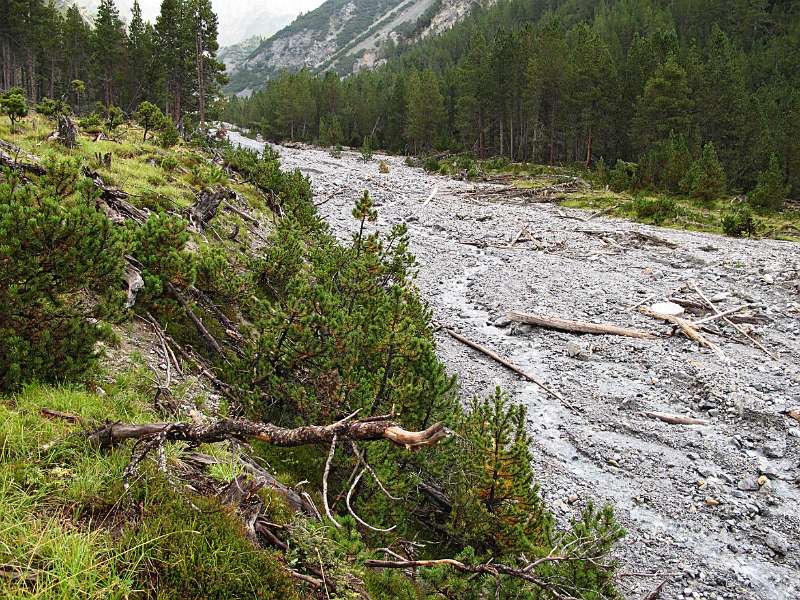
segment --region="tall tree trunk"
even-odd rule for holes
[[[589,126],[587,140],[586,167],[589,167],[591,163],[593,134],[591,123]]]
[[[204,70],[204,52],[201,28],[201,25],[198,19],[196,31],[196,57],[198,85],[198,99],[199,121],[199,125],[201,129],[205,129],[205,93]]]

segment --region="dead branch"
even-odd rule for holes
[[[708,425],[707,421],[690,417],[686,417],[677,415],[673,415],[657,412],[648,412],[650,411],[642,413],[647,417],[657,419],[668,424],[689,425]]]
[[[356,514],[351,505],[351,497],[360,480],[367,469],[362,469],[356,477],[349,489],[345,499],[346,506],[349,512],[354,518],[359,523],[366,528],[376,532],[389,532],[396,528],[396,525],[386,528],[381,528],[370,525],[367,523]]]
[[[328,455],[326,461],[324,469],[322,483],[323,491],[322,496],[323,506],[326,514],[329,519],[338,529],[343,527],[332,515],[328,500],[328,478],[333,455],[334,457],[337,438],[337,434],[335,432],[332,438]]]
[[[495,361],[528,380],[559,400],[570,408],[574,408],[568,401],[559,394],[519,367],[510,362],[491,350],[464,337],[452,330],[445,327],[444,330],[455,339],[495,360]]]
[[[46,408],[40,408],[40,413],[47,418],[58,419],[67,421],[73,423],[83,424],[85,422],[82,416]]]
[[[167,290],[178,302],[184,309],[194,324],[196,328],[212,350],[219,354],[223,354],[223,350],[217,341],[207,330],[198,316],[194,313],[186,300],[183,296],[171,282],[167,282]]]
[[[709,348],[723,360],[727,360],[721,349],[710,341],[692,326],[691,322],[676,316],[655,312],[642,306],[638,311],[643,314],[650,317],[666,321],[680,328],[686,337],[696,342],[702,346]]]
[[[716,312],[716,314],[694,321],[693,322],[694,327],[704,324],[723,318],[726,318],[735,313],[750,307],[753,305],[751,304],[746,304],[721,312]]]
[[[602,324],[537,315],[516,311],[509,311],[506,316],[511,320],[546,328],[570,332],[603,335],[615,335],[646,339],[651,339],[657,337],[651,333],[612,325]]]
[[[286,428],[267,423],[261,423],[243,419],[221,419],[205,424],[198,424],[185,422],[163,423],[108,423],[86,433],[98,446],[107,448],[129,439],[145,439],[163,435],[164,441],[184,441],[194,445],[234,439],[238,440],[255,439],[277,446],[288,447],[317,444],[330,444],[335,436],[339,439],[370,441],[386,440],[411,450],[424,446],[433,445],[447,435],[442,424],[438,423],[422,431],[408,431],[391,421],[342,421],[328,425],[311,425],[294,428]]]

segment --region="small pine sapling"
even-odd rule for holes
[[[161,129],[164,126],[165,118],[160,109],[155,105],[147,101],[143,101],[139,106],[137,110],[134,114],[134,119],[143,129],[143,142],[147,140],[147,135],[149,131]]]
[[[779,211],[783,207],[783,203],[789,192],[789,186],[786,181],[780,162],[777,155],[773,153],[770,158],[769,164],[768,168],[759,174],[756,187],[748,196],[748,200],[750,205],[758,209]]]
[[[14,133],[17,129],[17,122],[28,115],[28,105],[23,90],[18,87],[13,87],[0,96],[0,111],[8,116],[11,124],[11,132]]]

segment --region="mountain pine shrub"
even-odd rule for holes
[[[114,315],[122,307],[125,251],[124,236],[95,205],[95,195],[88,181],[78,175],[78,162],[53,159],[45,163],[48,173],[35,182],[24,185],[7,171],[0,188],[0,391],[13,390],[28,381],[58,382],[82,377],[95,363],[97,358],[96,343],[113,339],[110,328],[98,319]]]

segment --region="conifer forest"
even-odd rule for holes
[[[199,0],[0,0],[0,598],[420,600],[770,600],[800,595],[800,2],[769,0],[318,0],[309,3]]]

